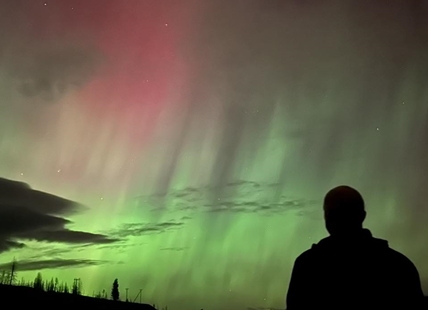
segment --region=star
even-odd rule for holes
[[[46,5],[49,3],[45,2],[43,4],[44,6],[48,6]]]

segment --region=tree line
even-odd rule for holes
[[[44,280],[41,273],[39,272],[33,281],[27,281],[23,278],[20,280],[16,280],[16,272],[14,273],[9,272],[3,270],[0,274],[0,284],[7,285],[15,285],[20,286],[31,287],[37,290],[46,292],[67,293],[78,295],[82,295],[82,283],[80,279],[76,279],[72,285],[68,285],[68,283],[62,281],[60,282],[58,278],[53,278],[53,277],[49,280]]]
[[[28,281],[23,278],[17,281],[17,263],[14,258],[10,270],[4,270],[0,272],[0,284],[7,285],[14,285],[34,288],[36,290],[45,292],[71,294],[78,295],[82,295],[82,281],[79,279],[74,279],[72,286],[62,280],[61,283],[57,277],[49,279],[43,279],[42,275],[39,271],[33,281]],[[117,277],[113,282],[109,297],[109,295],[106,290],[99,291],[98,293],[93,293],[92,297],[103,299],[110,299],[114,301],[120,301],[119,283]],[[126,302],[129,302],[127,295]],[[157,308],[154,304],[153,308]],[[163,309],[167,310],[167,307]]]

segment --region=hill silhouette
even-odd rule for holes
[[[157,310],[153,306],[146,304],[116,301],[73,294],[54,292],[47,292],[35,289],[30,287],[7,285],[0,284],[0,296],[2,300],[8,300],[13,301],[14,307],[21,308],[33,308],[56,309],[71,307],[76,307],[102,309],[108,310],[112,309],[137,310]]]

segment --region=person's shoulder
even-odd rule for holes
[[[304,261],[312,257],[313,252],[312,249],[309,249],[305,251],[300,254],[296,259],[298,261]]]
[[[404,267],[412,268],[416,268],[413,262],[405,255],[398,251],[389,247],[385,249],[385,255],[387,256],[388,260],[392,261],[395,264]]]
[[[312,262],[315,258],[315,254],[316,255],[314,248],[315,249],[316,244],[313,244],[311,248],[303,252],[296,258],[295,262],[300,265]]]
[[[310,260],[316,259],[317,255],[321,254],[320,253],[325,251],[330,248],[331,238],[332,237],[327,237],[322,239],[317,243],[312,244],[311,248],[310,248],[299,255],[296,260],[303,262]]]
[[[383,264],[392,270],[396,273],[413,274],[417,273],[417,269],[415,265],[407,256],[396,250],[388,246],[383,248],[382,249],[382,253],[379,253],[382,260],[382,264]]]

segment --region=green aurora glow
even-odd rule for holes
[[[425,291],[428,290],[426,189],[428,166],[427,48],[421,42],[427,37],[427,18],[414,12],[413,1],[358,1],[331,0],[318,3],[296,1],[266,2],[184,1],[179,5],[166,1],[103,1],[63,0],[43,2],[16,1],[0,4],[0,176],[27,183],[33,188],[81,203],[88,208],[68,217],[72,222],[67,228],[123,239],[117,243],[90,245],[24,240],[26,247],[1,253],[0,261],[7,264],[14,256],[21,262],[65,260],[79,265],[41,270],[44,278],[57,277],[68,282],[81,277],[85,294],[111,289],[112,280],[118,278],[123,299],[127,287],[133,297],[143,288],[143,300],[176,309],[245,309],[249,307],[283,307],[292,265],[297,255],[326,235],[321,212],[322,196],[332,187],[344,183],[358,188],[366,199],[368,214],[367,225],[377,237],[389,239],[391,245],[409,256],[419,268]],[[37,270],[20,271],[18,278],[34,279]]]

